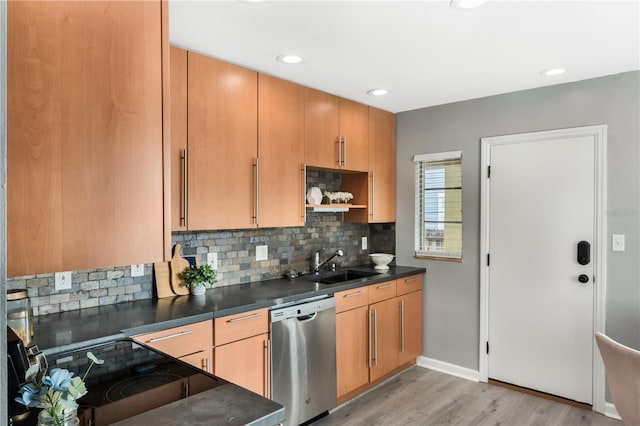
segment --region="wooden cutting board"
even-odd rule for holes
[[[180,274],[187,268],[189,267],[189,263],[186,259],[182,258],[180,253],[182,248],[180,244],[175,244],[173,256],[170,262],[170,267],[171,277],[170,281],[173,292],[178,295],[188,295],[190,292],[188,288],[184,286],[182,278],[180,278]]]
[[[170,279],[170,271],[169,262],[159,262],[154,264],[154,269],[156,289],[157,294],[158,298],[170,297],[175,295],[171,287]]]

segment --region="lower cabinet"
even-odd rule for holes
[[[268,371],[268,342],[269,336],[267,332],[259,335],[216,347],[214,349],[214,374],[237,385],[264,396],[268,396],[268,381],[266,375]]]
[[[210,373],[212,372],[211,352],[213,331],[213,321],[203,321],[195,323],[151,333],[134,336],[133,340],[146,345],[181,360]]]
[[[417,357],[422,353],[422,286],[423,274],[336,293],[336,348],[337,388],[338,402],[341,403],[353,397],[400,368],[415,362]]]
[[[368,324],[368,306],[363,306],[336,314],[336,354],[337,394],[338,398],[368,383],[369,377]]]
[[[268,376],[269,370],[268,362],[269,358],[268,343],[269,339],[268,328],[268,309],[262,309],[214,319],[214,366],[213,373],[219,377],[263,396],[269,396]]]

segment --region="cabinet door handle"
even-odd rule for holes
[[[260,313],[254,313],[246,316],[229,319],[225,322],[229,323],[233,323],[250,319],[258,317],[263,315]]]
[[[255,175],[254,182],[254,189],[255,193],[254,200],[254,221],[257,226],[259,223],[259,158],[256,159],[254,166],[254,171]]]
[[[338,156],[337,161],[337,165],[340,166],[342,165],[342,137],[338,136],[336,143],[337,145],[337,152]]]
[[[369,214],[370,216],[374,217],[375,207],[375,172],[371,170],[371,197],[370,201],[371,211]]]
[[[342,297],[347,298],[358,296],[364,294],[364,291],[361,290],[353,293],[346,294]]]
[[[377,368],[378,362],[378,343],[377,322],[377,309],[374,309],[374,361],[374,366],[376,366]]]
[[[413,278],[409,278],[404,280],[406,283],[418,280],[420,278],[418,277],[411,277]]]
[[[270,377],[269,379],[270,374],[269,361],[269,338],[263,342],[264,354],[264,379],[263,377],[264,383],[264,395],[266,398],[270,398],[269,392],[270,384],[269,386]]]
[[[205,357],[204,360],[204,370],[207,372],[211,373],[210,369],[210,362],[208,357]]]
[[[307,173],[307,166],[305,162],[302,166],[302,212],[303,224],[307,223],[306,222],[306,191],[307,181],[306,177]]]
[[[404,300],[401,300],[401,352],[405,352],[405,311]]]
[[[182,208],[180,222],[181,220],[181,226],[187,226],[187,211],[188,207],[187,203],[188,191],[188,153],[186,149],[184,149],[181,156],[182,168]]]
[[[395,284],[391,283],[389,284],[388,284],[376,287],[376,289],[383,289],[391,287]]]
[[[347,139],[346,135],[343,139],[342,145],[343,147],[343,152],[342,156],[343,160],[342,165],[345,166],[346,166],[347,158]]]
[[[150,339],[147,343],[155,343],[161,341],[179,337],[186,335],[192,334],[193,331],[189,330],[185,330],[180,332],[165,336]]]
[[[368,353],[368,364],[369,368],[372,368],[373,347],[372,326],[373,321],[372,318],[373,310],[369,310],[371,311],[368,311],[368,343],[369,348]]]

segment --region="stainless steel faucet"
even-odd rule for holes
[[[321,267],[328,263],[332,259],[337,256],[340,257],[344,255],[343,251],[340,249],[338,249],[330,256],[328,258],[321,262],[320,259],[320,252],[318,251],[315,252],[314,257],[313,265],[313,269],[315,273],[319,273]]]

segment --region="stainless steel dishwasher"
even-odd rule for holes
[[[336,380],[335,325],[335,299],[330,296],[320,299],[308,299],[289,306],[281,306],[271,310],[271,373],[272,399],[285,406],[285,426],[293,426],[298,425],[322,414],[335,407],[337,399]]]

